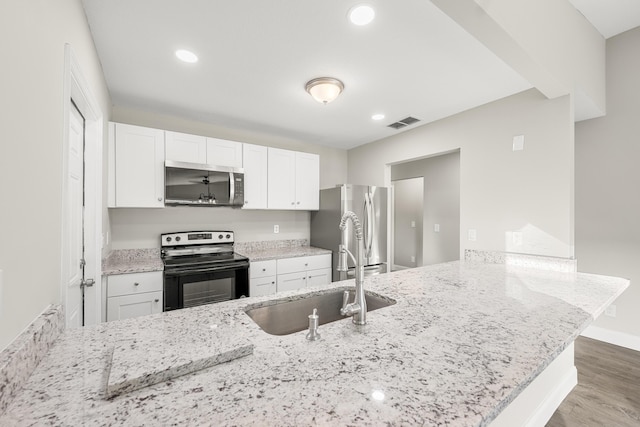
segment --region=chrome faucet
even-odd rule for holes
[[[364,250],[363,233],[360,221],[355,213],[348,211],[342,216],[339,227],[342,232],[342,244],[339,245],[338,262],[337,271],[347,272],[348,268],[348,260],[347,256],[350,256],[355,265],[355,294],[353,303],[348,303],[349,297],[349,292],[345,291],[343,297],[343,303],[340,312],[343,316],[352,316],[353,323],[360,325],[366,324],[366,317],[367,309],[363,286],[364,278],[363,256]],[[355,257],[346,247],[346,226],[349,219],[353,223],[357,244]]]

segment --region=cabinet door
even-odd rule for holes
[[[295,179],[296,185],[296,209],[309,210],[319,210],[319,156],[315,154],[295,152],[296,162],[296,175]]]
[[[115,206],[120,207],[164,207],[164,131],[160,130],[117,123],[115,127]]]
[[[254,296],[261,296],[275,294],[277,289],[276,280],[276,276],[269,276],[271,277],[253,278],[250,279],[250,290],[249,295],[253,297]]]
[[[225,166],[239,168],[243,167],[242,151],[243,153],[242,143],[238,142],[214,138],[206,138],[207,149],[206,162],[207,164],[215,166]]]
[[[184,162],[198,163],[203,164],[207,163],[207,144],[206,137],[167,131],[165,133],[165,156],[166,160]]]
[[[145,315],[154,314],[162,312],[163,301],[162,300],[162,291],[137,294],[112,297],[107,299],[107,321],[121,320]]]
[[[331,283],[331,276],[332,276],[330,267],[325,269],[311,270],[307,273],[307,287],[315,286],[319,286],[326,285]]]
[[[268,148],[268,191],[267,193],[269,209],[295,209],[295,181],[296,177],[295,166],[295,152],[287,150],[272,148]]]
[[[267,147],[248,144],[243,144],[244,191],[245,196],[244,209],[267,209],[268,179],[268,151]]]
[[[280,274],[277,277],[277,292],[281,292],[290,290],[294,290],[306,287],[306,272],[298,272],[300,273]]]

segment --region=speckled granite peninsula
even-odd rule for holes
[[[358,328],[347,319],[320,326],[321,340],[313,342],[305,340],[306,330],[281,337],[264,333],[245,313],[245,308],[269,301],[275,296],[244,299],[67,331],[63,333],[0,418],[1,426],[45,425],[130,426],[172,425],[417,425],[486,426],[562,352],[590,322],[628,286],[628,280],[571,272],[555,272],[508,265],[455,262],[377,276],[365,280],[366,289],[395,300],[397,304],[368,313],[368,324]],[[179,331],[186,335],[211,329],[220,340],[240,339],[253,345],[253,354],[112,398],[106,399],[106,387],[113,349],[118,343],[147,333],[156,334],[166,328],[168,340]],[[277,298],[296,299],[308,293],[352,285],[351,281],[334,283],[330,286],[278,294]],[[164,347],[167,357],[190,354],[183,339]]]

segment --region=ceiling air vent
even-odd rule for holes
[[[421,121],[420,120],[413,117],[408,117],[406,118],[398,121],[387,126],[396,129],[400,129],[404,127],[408,126],[419,121]]]

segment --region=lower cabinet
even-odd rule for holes
[[[250,262],[250,283],[249,296],[259,296],[270,295],[276,293],[276,260],[270,260],[266,261]]]
[[[289,258],[281,259],[277,260],[277,291],[279,292],[298,289],[308,287],[325,285],[331,283],[331,254],[323,254],[303,257]]]
[[[107,321],[119,320],[162,312],[163,304],[163,280],[162,271],[155,272],[133,273],[108,276],[107,281]]]

